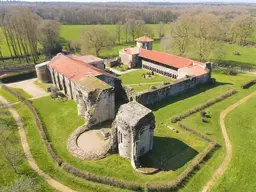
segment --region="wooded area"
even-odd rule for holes
[[[151,37],[161,39],[161,49],[166,50],[170,50],[174,53],[181,56],[186,56],[189,50],[195,50],[197,58],[202,61],[220,58],[225,54],[223,43],[237,44],[241,46],[255,46],[256,38],[256,8],[254,4],[193,4],[149,3],[59,3],[39,3],[15,2],[13,3],[1,3],[0,14],[0,18],[3,34],[0,38],[0,44],[6,39],[10,56],[14,58],[23,58],[28,63],[32,61],[35,63],[39,59],[39,55],[45,55],[49,58],[62,50],[61,44],[65,46],[65,50],[72,52],[80,52],[86,54],[91,50],[95,55],[99,56],[102,49],[121,44],[126,43],[134,42],[136,38],[146,33]],[[91,26],[81,32],[80,37],[67,42],[62,42],[59,37],[60,29],[60,24],[99,24],[98,26]],[[115,25],[112,31],[107,31],[100,24],[110,24]],[[156,24],[156,29],[157,33],[150,28],[147,24]],[[1,45],[0,47],[0,57],[2,57]],[[169,29],[165,29],[167,23]]]

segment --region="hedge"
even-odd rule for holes
[[[209,142],[214,142],[212,139],[201,133],[195,130],[188,127],[180,122],[178,124],[179,127],[196,135]]]
[[[33,70],[31,71],[21,72],[8,75],[0,78],[0,81],[3,83],[10,83],[24,80],[36,77],[36,73],[35,70]]]
[[[154,191],[170,189],[176,189],[182,186],[183,182],[185,182],[190,176],[195,171],[199,168],[199,164],[202,163],[206,156],[210,154],[216,146],[216,143],[212,142],[194,159],[192,161],[190,165],[176,178],[170,181],[164,182],[158,183],[160,182],[154,183],[147,183],[144,185],[140,185],[132,182],[115,179],[115,178],[99,176],[89,172],[83,171],[73,167],[67,163],[62,161],[58,156],[53,150],[49,142],[41,121],[36,110],[33,106],[29,100],[27,100],[18,93],[15,92],[6,86],[4,85],[1,87],[22,101],[29,109],[32,113],[37,126],[38,131],[46,148],[46,149],[50,156],[57,165],[65,171],[73,175],[84,179],[90,181],[99,183],[130,190],[138,191],[142,191],[146,189],[148,191]]]
[[[171,122],[174,123],[175,123],[187,117],[204,109],[216,103],[221,101],[230,96],[238,92],[234,89],[230,89],[232,90],[229,90],[223,94],[218,97],[215,98],[207,101],[206,102],[186,111],[171,118]]]
[[[254,80],[251,80],[247,82],[242,85],[241,86],[242,89],[246,89],[255,84],[256,84],[256,79],[252,79]]]

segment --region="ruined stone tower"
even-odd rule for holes
[[[131,160],[133,167],[136,167],[137,162],[140,156],[141,156],[152,150],[153,146],[153,140],[155,124],[155,119],[153,114],[151,110],[140,104],[134,101],[123,105],[120,107],[114,122],[113,121],[112,129],[113,133],[112,134],[112,146],[115,152],[117,152],[123,157],[127,159]]]

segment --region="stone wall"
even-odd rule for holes
[[[136,101],[146,106],[148,106],[168,98],[168,97],[176,95],[196,86],[197,85],[206,83],[209,79],[209,72],[208,74],[202,75],[197,77],[185,78],[178,80],[175,82],[168,85],[164,85],[153,90],[148,90],[137,93],[135,96],[128,96],[128,98]]]
[[[92,106],[88,106],[87,108],[86,117],[85,117],[87,121],[87,126],[90,127],[94,125],[102,123],[108,120],[113,120],[115,116],[115,95],[113,87],[108,89],[105,89],[99,92],[96,98],[96,100],[94,104]]]
[[[44,63],[39,64],[35,66],[35,68],[38,80],[41,83],[47,83],[51,82],[51,78],[48,68],[48,62],[44,62]]]

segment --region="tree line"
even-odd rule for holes
[[[232,19],[226,19],[220,16],[203,12],[197,15],[185,14],[181,15],[177,20],[169,25],[168,31],[166,35],[167,39],[163,44],[163,49],[170,49],[174,52],[181,56],[185,56],[189,54],[191,50],[195,51],[198,58],[203,61],[213,58],[220,58],[226,53],[225,46],[225,42],[232,44],[235,43],[242,46],[249,45],[255,46],[256,42],[256,18],[251,15],[240,15]]]
[[[57,52],[61,51],[58,42],[60,26],[59,22],[51,20],[44,20],[27,8],[16,8],[9,8],[2,12],[0,18],[3,33],[0,39],[1,45],[5,38],[7,44],[8,50],[11,57],[16,58],[23,60],[28,63],[36,63],[38,60],[41,53],[47,56],[54,54]],[[0,49],[0,55],[2,58],[2,49]]]
[[[160,22],[168,23],[177,20],[175,19],[184,13],[198,14],[196,13],[205,12],[231,19],[242,14],[249,14],[256,15],[256,7],[245,4],[204,4],[160,3],[120,3],[116,2],[108,3],[93,3],[51,2],[38,3],[17,2],[10,4],[2,4],[3,9],[0,9],[0,13],[5,7],[25,6],[29,7],[32,11],[43,19],[54,20],[61,22],[63,24],[115,24],[120,21],[123,23],[130,19],[141,20],[148,24],[156,24]]]

